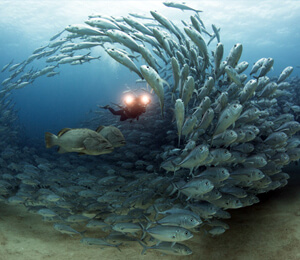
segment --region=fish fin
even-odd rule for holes
[[[160,215],[160,213],[156,205],[154,204],[153,203],[153,207],[156,213],[155,216],[155,221],[157,219],[158,215],[159,213]]]
[[[185,200],[187,201],[190,200],[192,195],[188,196],[189,197]]]
[[[145,238],[147,229],[148,228],[151,226],[151,223],[150,226],[149,225],[148,227],[149,223],[146,228],[144,226],[141,222],[137,223],[141,226],[142,230],[142,235],[141,240],[143,240]],[[145,214],[144,216],[146,217]]]
[[[115,245],[114,245],[121,253],[121,249],[118,247],[124,243],[120,243]]]
[[[157,246],[163,241],[159,240],[158,241],[156,244],[156,246]],[[175,243],[176,243],[176,242],[175,241]]]
[[[98,133],[106,126],[99,126],[95,131]]]
[[[83,237],[85,237],[85,235],[84,235],[87,230],[85,230],[83,231],[78,233]]]
[[[141,255],[144,255],[147,249],[148,250],[149,248],[151,247],[149,247],[144,244],[139,240],[137,240],[139,244],[143,247],[143,251],[142,249]]]
[[[60,130],[57,135],[58,136],[60,137],[61,136],[65,133],[69,131],[70,130],[72,129],[70,128],[64,128]]]
[[[179,190],[178,186],[174,183],[172,182],[171,184],[173,185],[173,189],[171,193],[168,195],[170,196],[174,194],[178,189],[179,192]]]
[[[49,132],[46,132],[45,134],[45,138],[46,148],[49,148],[57,144],[55,143],[57,142],[55,142],[57,138],[57,136]]]

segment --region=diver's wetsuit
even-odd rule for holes
[[[140,115],[146,112],[146,108],[144,106],[136,105],[136,106],[129,108],[131,109],[126,108],[126,107],[120,110],[114,110],[114,109],[110,107],[106,108],[109,109],[110,112],[115,115],[120,115],[120,121],[124,121],[131,118],[132,119],[136,118],[138,120]]]

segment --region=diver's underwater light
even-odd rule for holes
[[[134,101],[134,97],[132,95],[128,95],[124,97],[124,101],[126,105],[131,105]]]
[[[143,95],[141,98],[141,102],[146,105],[147,103],[148,105],[151,101],[151,100],[147,95]]]

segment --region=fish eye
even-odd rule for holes
[[[192,217],[190,220],[192,223],[194,221]]]
[[[174,235],[171,237],[174,239],[177,237]]]
[[[226,172],[223,170],[220,172],[224,174]]]
[[[234,105],[234,109],[235,108],[238,106]]]
[[[234,47],[237,47],[237,44],[235,44]]]
[[[185,235],[188,235],[188,231],[187,232],[186,230]]]

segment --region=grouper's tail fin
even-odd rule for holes
[[[46,132],[45,134],[45,138],[46,148],[49,148],[55,145],[58,145],[56,144],[57,140],[58,137],[55,135],[49,132]]]

